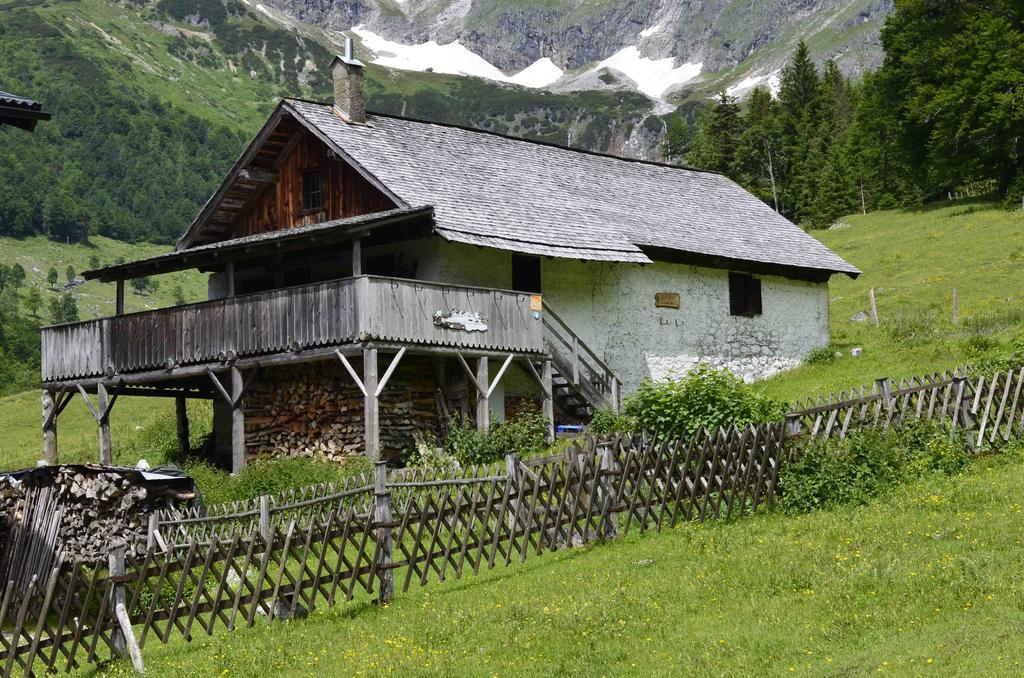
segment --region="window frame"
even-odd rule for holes
[[[326,209],[326,197],[325,172],[322,166],[303,168],[301,176],[300,196],[301,202],[301,212],[305,214],[319,212]],[[307,205],[307,177],[317,175],[319,179],[319,195],[320,201],[319,206],[313,207]]]
[[[763,302],[761,280],[748,273],[733,272],[728,272],[729,310],[730,316],[752,318],[763,314]]]

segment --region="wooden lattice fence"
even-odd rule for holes
[[[215,511],[206,522],[193,514],[158,520],[167,535],[151,543],[145,556],[119,571],[115,557],[109,564],[59,562],[47,576],[36,577],[26,591],[6,590],[0,612],[4,673],[67,670],[125,654],[127,645],[169,641],[176,633],[187,639],[196,633],[253,625],[261,618],[288,618],[317,607],[368,595],[389,599],[395,590],[456,578],[567,546],[612,538],[631,529],[659,529],[682,521],[741,515],[772,503],[783,453],[783,425],[766,424],[756,428],[722,430],[675,444],[632,435],[590,440],[557,456],[522,462],[511,454],[503,468],[389,477],[380,466],[372,484],[314,490],[292,504],[271,504],[270,498]],[[111,609],[121,599],[124,621]]]
[[[632,530],[658,530],[686,521],[732,518],[773,507],[782,466],[808,442],[871,427],[889,427],[922,418],[966,432],[974,447],[1019,435],[1024,429],[1024,368],[980,378],[960,371],[907,380],[892,388],[888,382],[801,405],[783,420],[754,427],[701,432],[687,440],[667,441],[634,434],[585,439],[558,455],[521,461],[511,454],[503,464],[452,471],[388,471],[381,465],[370,475],[242,502],[152,516],[147,554],[126,564],[116,549],[107,564],[57,561],[50,571],[37,573],[27,587],[8,582],[0,602],[0,661],[4,675],[73,669],[114,657],[135,655],[148,643],[255,624],[259,619],[295,618],[316,607],[372,596],[387,600],[399,589],[461,577],[561,548],[615,538]]]

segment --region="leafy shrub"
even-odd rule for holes
[[[670,437],[689,437],[701,428],[712,428],[729,425],[741,426],[768,421],[780,417],[784,406],[779,402],[756,393],[740,379],[726,370],[721,370],[705,365],[699,365],[682,378],[656,382],[647,380],[624,401],[625,412],[641,430]]]
[[[637,429],[637,424],[633,417],[623,414],[616,413],[609,409],[602,409],[594,412],[589,426],[590,432],[599,435],[622,432],[629,432]]]
[[[461,466],[490,463],[503,458],[508,452],[514,451],[521,456],[546,446],[547,422],[539,412],[524,411],[511,418],[492,426],[489,432],[484,433],[477,431],[474,425],[460,416],[452,417],[449,421],[448,433],[443,443],[443,454],[438,457],[445,460],[454,459]]]
[[[822,346],[814,349],[809,353],[805,361],[807,364],[814,365],[824,365],[833,363],[835,360],[835,354],[831,346]]]
[[[958,433],[951,436],[947,430],[933,423],[916,422],[910,425],[885,431],[875,430],[858,431],[841,440],[833,439],[812,443],[782,469],[779,483],[784,511],[796,513],[843,504],[862,504],[877,496],[893,485],[915,479],[928,472],[937,472],[950,475],[959,472],[970,462],[966,441]]]

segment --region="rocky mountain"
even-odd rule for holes
[[[335,34],[353,28],[378,63],[412,69],[468,74],[561,91],[630,86],[657,100],[676,100],[688,90],[706,91],[726,87],[741,95],[758,83],[770,83],[799,38],[808,42],[817,60],[835,59],[847,75],[858,75],[880,63],[879,31],[895,0],[334,0],[266,0],[260,5],[269,15],[315,25]]]

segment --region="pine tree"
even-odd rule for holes
[[[729,95],[722,90],[716,98],[716,103],[711,115],[709,133],[717,152],[718,165],[714,169],[720,172],[728,174],[732,172],[740,136],[743,130],[743,126],[736,98]]]
[[[807,45],[801,40],[782,73],[779,94],[779,116],[784,147],[784,180],[782,193],[783,201],[787,206],[786,214],[798,222],[803,222],[811,216],[813,208],[812,204],[817,182],[816,174],[820,167],[813,164],[821,159],[819,131],[820,116],[819,95],[820,83],[816,67],[811,60]]]
[[[782,146],[782,136],[777,113],[776,103],[767,89],[757,87],[751,93],[743,123],[745,128],[739,140],[733,172],[739,182],[779,212],[783,211],[779,196],[782,160],[780,155]]]

